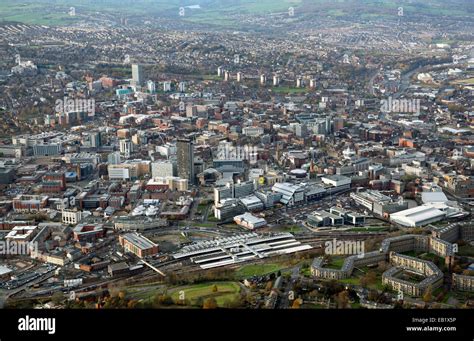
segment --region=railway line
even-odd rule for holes
[[[197,265],[192,263],[188,260],[169,259],[163,262],[153,261],[148,262],[154,269],[147,266],[144,270],[139,273],[127,277],[126,275],[104,279],[96,283],[84,284],[78,287],[72,288],[55,287],[38,291],[32,290],[30,291],[22,290],[9,296],[17,301],[32,299],[51,298],[51,295],[59,290],[66,294],[72,291],[74,291],[77,298],[85,297],[93,293],[97,294],[98,291],[106,290],[110,284],[116,283],[122,281],[129,285],[134,285],[145,284],[148,282],[160,282],[164,280],[164,276],[161,274],[168,275],[193,274],[207,271],[202,269]],[[386,232],[336,232],[326,232],[308,233],[295,235],[295,239],[303,243],[311,245],[314,249],[323,248],[325,242],[334,240],[334,238],[343,240],[346,239],[358,240],[365,239],[376,236],[383,236],[387,234]],[[262,264],[269,261],[269,257],[265,259],[225,266],[221,269],[237,269],[243,265],[254,264]],[[155,270],[159,270],[162,274],[159,273]]]

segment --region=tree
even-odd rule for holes
[[[432,301],[432,287],[430,286],[428,286],[423,296],[423,301],[427,303]]]
[[[375,272],[374,271],[370,271],[364,276],[366,280],[368,285],[375,284],[376,282],[377,276]]]
[[[63,293],[59,291],[57,291],[52,295],[51,299],[54,304],[59,304],[63,301],[64,297]]]
[[[218,307],[217,303],[215,299],[211,297],[204,300],[203,305],[203,309],[214,309],[218,308]]]
[[[161,298],[161,304],[166,305],[166,306],[173,305],[174,303],[174,302],[171,296],[169,295],[162,295]]]
[[[343,290],[345,291],[342,291],[338,294],[336,299],[338,306],[338,308],[342,309],[346,308],[349,302],[349,294],[347,290]]]
[[[387,263],[384,261],[382,261],[378,263],[378,271],[379,269],[382,273],[383,272],[387,270]]]
[[[166,306],[173,305],[174,303],[174,302],[171,296],[170,296],[165,293],[163,294],[159,293],[154,297],[153,301],[153,305],[156,309],[157,308],[161,306]]]
[[[304,301],[300,298],[299,298],[295,300],[294,300],[292,305],[292,309],[299,309],[301,306],[303,302]]]
[[[378,297],[378,292],[375,290],[370,290],[368,294],[368,299],[371,301],[377,301]]]
[[[126,296],[126,291],[122,291],[124,290],[120,291],[118,294],[118,297],[122,300],[124,300]]]

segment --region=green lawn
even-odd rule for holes
[[[283,268],[285,267],[279,264],[274,264],[268,263],[270,264],[252,264],[243,266],[238,269],[235,274],[236,278],[243,279],[248,278],[254,276],[258,276],[267,274],[277,272]]]
[[[424,253],[420,255],[420,258],[434,262],[434,261],[440,257],[435,254],[431,253]]]
[[[217,282],[213,283],[204,283],[182,287],[178,287],[170,290],[169,293],[174,301],[179,302],[180,294],[184,294],[185,299],[189,301],[191,305],[195,305],[199,298],[203,299],[211,298],[215,299],[219,307],[223,307],[226,302],[231,302],[237,300],[239,297],[241,288],[237,282]],[[217,291],[213,292],[214,285],[217,285]]]
[[[204,80],[209,80],[218,81],[223,79],[224,78],[217,76],[219,75],[203,75],[202,78]]]
[[[360,277],[353,277],[349,278],[340,280],[337,281],[343,284],[347,284],[356,286],[360,286]],[[381,276],[377,276],[377,279],[375,283],[373,284],[368,285],[368,288],[373,289],[380,290],[378,291],[383,291],[383,286],[381,278]]]
[[[474,85],[474,78],[470,78],[468,79],[461,79],[451,82],[453,84],[463,84]]]
[[[293,225],[295,226],[281,226],[280,229],[282,231],[292,233],[297,233],[302,231],[302,228],[299,226]]]
[[[323,267],[327,268],[336,269],[341,269],[343,264],[346,257],[334,257]]]
[[[210,214],[207,220],[210,222],[219,222],[220,220],[216,218],[212,215],[212,217]]]
[[[467,244],[466,245],[460,246],[457,254],[460,256],[474,257],[474,247]]]
[[[272,92],[280,94],[299,94],[299,93],[303,94],[307,93],[307,90],[304,88],[300,88],[285,86],[281,86],[283,87],[272,87]]]
[[[305,268],[303,268],[300,270],[300,274],[301,274],[306,277],[310,277],[312,276],[311,272],[311,268],[309,267]]]
[[[196,213],[202,215],[205,211],[207,208],[208,204],[199,204],[197,207]]]
[[[345,284],[355,285],[356,286],[360,286],[360,278],[352,277],[350,278],[338,280],[338,282]]]
[[[416,252],[412,250],[413,251],[410,251],[404,252],[401,254],[413,257],[418,257],[418,254],[420,254]]]

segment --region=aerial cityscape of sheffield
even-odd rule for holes
[[[55,326],[24,311],[90,310],[162,311],[211,309],[216,310],[310,310],[315,313],[378,310],[381,317],[390,310],[415,311],[466,311],[474,307],[474,0],[0,0],[0,311],[23,311],[16,328],[25,333],[55,334]],[[449,313],[428,328],[444,328],[442,336],[449,337]],[[403,326],[418,325],[414,318]]]

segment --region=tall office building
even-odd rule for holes
[[[127,158],[129,158],[131,155],[133,151],[133,146],[132,142],[128,139],[123,139],[121,140],[120,141],[120,153],[123,155]]]
[[[300,123],[295,126],[295,133],[297,137],[302,138],[306,137],[308,135],[308,131],[307,126],[306,124],[300,124]]]
[[[280,84],[281,79],[279,75],[274,75],[273,78],[273,86],[279,86]]]
[[[109,164],[120,164],[121,162],[121,156],[119,152],[113,152],[109,154],[108,155],[107,160]]]
[[[147,83],[147,85],[149,93],[154,94],[156,93],[156,83],[151,80],[150,79]]]
[[[230,81],[231,75],[229,71],[225,71],[224,74],[224,80],[226,81]]]
[[[93,132],[88,135],[89,143],[90,146],[94,148],[98,148],[102,146],[102,137],[100,132]]]
[[[158,161],[156,162],[152,162],[151,165],[152,178],[161,177],[172,177],[176,175],[176,163],[172,161]]]
[[[132,81],[133,85],[139,86],[143,85],[144,81],[143,68],[143,66],[138,64],[132,64]]]
[[[171,91],[171,82],[169,81],[165,81],[163,84],[163,90],[164,92],[168,92]]]
[[[188,139],[178,139],[177,144],[177,159],[178,177],[186,179],[191,183],[195,183],[194,176],[195,178],[194,165],[194,154],[193,142]]]

